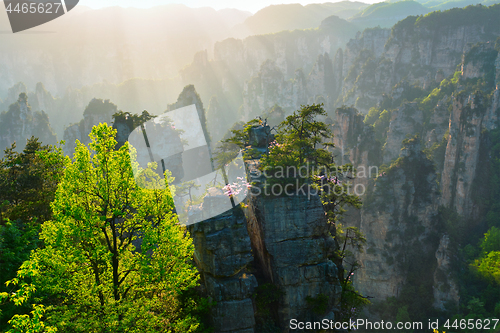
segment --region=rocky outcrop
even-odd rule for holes
[[[367,50],[376,57],[381,57],[384,51],[384,47],[391,34],[391,29],[385,29],[375,28],[373,29],[367,29],[362,33],[358,33],[355,38],[349,41],[346,46],[344,51],[343,68],[343,72],[347,74],[352,67],[356,58],[360,55],[363,50]]]
[[[269,109],[276,104],[286,109],[295,109],[303,103],[319,101],[330,107],[337,99],[340,92],[343,78],[339,69],[343,67],[342,57],[338,55],[334,65],[331,60],[357,31],[349,25],[335,24],[335,17],[323,23],[319,29],[303,31],[297,30],[292,32],[286,31],[275,34],[252,36],[242,40],[231,38],[215,44],[213,60],[209,61],[201,54],[195,58],[191,65],[180,71],[181,80],[186,84],[195,84],[205,101],[216,95],[219,102],[234,112],[238,111],[238,118],[247,121]]]
[[[423,122],[423,112],[419,110],[416,103],[407,103],[402,106],[393,112],[387,136],[387,142],[384,148],[384,153],[383,162],[387,164],[400,155],[400,148],[401,150],[403,140],[409,136],[413,136],[418,133],[421,133]]]
[[[485,43],[481,43],[475,46],[466,54],[464,53],[461,69],[462,79],[470,79],[479,78],[487,74],[487,72],[491,71],[498,53],[494,48],[493,42],[487,42]]]
[[[480,92],[470,94],[462,93],[454,97],[452,112],[450,118],[449,133],[444,162],[444,166],[441,184],[441,203],[446,206],[455,208],[458,213],[466,217],[472,217],[478,213],[472,191],[478,165],[482,131],[496,128],[499,93],[496,89],[491,105],[487,102],[487,98]]]
[[[220,103],[217,96],[213,96],[210,100],[209,105],[207,109],[207,128],[210,135],[212,141],[212,145],[216,146],[219,141],[227,134],[229,130],[237,120],[238,115],[231,111],[231,110],[225,102]]]
[[[93,127],[101,123],[112,124],[112,115],[118,112],[117,106],[108,100],[97,99],[93,99],[87,106],[83,114],[83,118],[79,123],[72,125],[65,129],[64,134],[64,141],[66,142],[64,149],[65,154],[72,156],[76,147],[76,140],[79,140],[81,143],[86,144],[90,143],[89,135]]]
[[[255,325],[254,308],[252,297],[258,280],[250,273],[248,266],[253,259],[250,240],[246,226],[246,221],[241,209],[235,209],[224,214],[189,227],[195,247],[195,261],[201,273],[203,286],[207,295],[217,303],[213,309],[211,317],[216,332],[247,333],[257,332],[253,329]],[[213,198],[206,198],[204,205],[208,205]]]
[[[341,165],[349,163],[356,169],[355,177],[352,181],[352,187],[357,195],[363,197],[370,185],[370,180],[378,176],[379,167],[382,163],[382,151],[380,142],[375,138],[374,128],[363,123],[364,116],[355,108],[342,107],[336,110],[336,115],[332,130],[334,134],[333,142],[335,147],[336,164]],[[359,226],[360,214],[360,210],[354,209],[350,209],[348,214],[345,217],[347,224],[351,225]]]
[[[463,77],[469,79],[481,74],[488,80],[494,80],[491,85],[496,87],[490,97],[478,90],[472,93],[464,91],[454,96],[450,116],[446,150],[444,158],[444,164],[441,182],[441,203],[445,206],[453,208],[461,215],[467,218],[473,218],[480,213],[480,203],[474,200],[474,183],[478,177],[484,177],[479,172],[481,148],[485,145],[482,139],[485,131],[494,130],[498,125],[498,119],[500,107],[500,92],[499,88],[500,58],[499,52],[493,49],[491,43],[484,43],[476,46],[463,56],[462,72]],[[495,73],[493,77],[488,77],[488,73]]]
[[[333,226],[328,224],[321,200],[318,196],[297,195],[276,197],[268,195],[262,186],[256,186],[249,193],[243,213],[239,206],[227,212],[188,227],[195,244],[195,260],[202,276],[205,294],[217,302],[211,316],[216,332],[261,332],[268,324],[283,332],[289,332],[289,319],[311,320],[334,319],[340,295],[339,271],[332,259],[337,249],[336,243],[330,231]],[[209,214],[213,207],[228,200],[227,196],[213,189],[209,191],[201,206],[202,210],[194,210],[192,214]],[[265,150],[269,137],[269,126],[257,126],[251,131],[250,142],[253,148]],[[248,160],[246,164],[249,178],[263,185],[264,181],[263,174],[258,172],[259,160]],[[318,314],[313,308],[314,299],[327,299],[325,313]]]
[[[461,62],[462,55],[470,50],[472,45],[493,40],[500,34],[500,25],[492,23],[499,7],[492,8],[479,14],[474,13],[475,8],[471,7],[459,10],[461,15],[469,18],[460,22],[453,18],[454,14],[450,12],[434,14],[417,20],[415,16],[408,17],[394,26],[391,31],[383,29],[368,29],[347,44],[343,59],[345,78],[343,89],[343,98],[340,102],[347,105],[354,104],[360,111],[364,113],[381,101],[383,93],[389,94],[393,87],[404,78],[425,88],[431,85],[437,73],[442,73],[446,77],[454,73],[457,64]],[[464,75],[472,77],[480,75],[481,70],[472,62],[466,62],[464,70]],[[486,49],[482,47],[476,51],[480,53]]]
[[[39,139],[42,144],[56,144],[57,139],[55,134],[50,125],[49,118],[45,112],[33,111],[28,102],[28,97],[26,93],[21,92],[16,102],[10,105],[7,111],[0,113],[0,156],[3,156],[4,150],[11,147],[12,143],[16,143],[17,151],[23,150],[27,139],[33,136]]]
[[[206,113],[201,99],[193,85],[187,85],[180,94],[176,102],[167,106],[167,112],[175,110],[184,107],[189,106],[195,104],[199,119],[207,144],[210,145],[211,141],[208,133],[207,126]]]
[[[433,265],[417,267],[417,258],[420,263],[426,258],[433,258],[437,245],[432,240],[432,233],[435,227],[432,222],[438,208],[436,177],[433,161],[428,160],[421,150],[420,140],[413,139],[406,142],[397,163],[380,176],[369,189],[364,204],[359,225],[360,230],[367,238],[367,248],[356,257],[362,266],[355,276],[354,281],[362,294],[374,297],[375,301],[382,301],[391,296],[398,296],[405,284],[409,282],[409,276],[415,269],[424,270]],[[420,272],[420,277],[426,274],[433,274],[430,268],[427,273]]]
[[[258,269],[264,276],[265,280],[277,286],[282,293],[277,311],[279,319],[279,325],[282,332],[289,332],[289,320],[295,318],[305,321],[325,318],[334,319],[335,306],[341,291],[341,287],[339,283],[337,266],[328,257],[333,255],[336,245],[329,231],[321,201],[317,196],[308,197],[303,195],[297,195],[284,197],[260,196],[251,196],[247,210],[248,231],[252,242],[252,247]],[[311,310],[311,305],[307,300],[316,298],[321,295],[325,295],[328,300],[328,309],[325,315],[319,316]],[[250,168],[250,172],[257,165],[253,164]]]
[[[451,98],[448,96],[444,96],[437,104],[433,111],[429,122],[425,128],[423,134],[422,134],[426,148],[430,148],[435,144],[440,142],[443,138],[449,126],[449,122],[450,114],[449,107],[451,103]]]
[[[341,156],[338,162],[341,165],[348,163],[350,154],[350,149],[358,143],[358,138],[363,131],[364,126],[363,122],[364,116],[360,114],[355,108],[349,108],[345,107],[343,108],[338,108],[335,112],[335,122],[332,129],[333,133],[334,133],[333,142],[338,151],[337,156]]]
[[[297,70],[293,79],[287,80],[285,75],[274,61],[268,60],[263,63],[257,76],[245,83],[243,94],[242,119],[247,121],[262,114],[275,105],[278,105],[285,110],[285,116],[289,115],[296,110],[302,105],[316,103],[322,103],[327,111],[332,111],[339,92],[340,82],[340,77],[333,72],[333,63],[328,54],[326,53],[319,56],[309,75],[305,76],[302,70]],[[336,64],[337,69],[340,64]]]
[[[441,238],[438,249],[436,251],[435,255],[437,262],[437,266],[433,276],[434,280],[433,292],[434,300],[433,306],[437,309],[446,310],[446,306],[450,304],[458,305],[460,298],[458,286],[451,276],[451,266],[453,255],[453,253],[450,247],[450,239],[448,235],[443,235]]]
[[[307,88],[307,79],[301,70],[296,71],[294,80],[286,80],[283,74],[273,61],[268,60],[262,64],[259,74],[246,83],[244,87],[242,112],[241,119],[247,121],[261,114],[275,105],[278,105],[284,109],[287,115],[291,114],[296,107],[307,103],[308,99]]]
[[[354,37],[355,30],[338,32],[338,27],[330,27],[327,22],[318,29],[311,31],[302,31],[284,32],[273,34],[249,37],[243,40],[229,39],[215,44],[214,51],[214,60],[226,63],[229,67],[233,67],[237,64],[243,66],[247,76],[255,76],[259,72],[261,64],[269,59],[275,62],[286,79],[293,78],[295,70],[299,68],[303,68],[305,72],[309,72],[314,65],[319,54],[327,53],[333,55],[348,42],[351,37]]]

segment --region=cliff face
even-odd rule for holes
[[[248,333],[253,332],[255,327],[254,308],[252,298],[258,280],[250,272],[248,267],[253,258],[251,251],[250,239],[247,231],[245,218],[241,210],[234,210],[212,219],[191,226],[190,231],[195,247],[195,261],[202,274],[203,286],[206,292],[217,304],[212,311],[211,317],[216,332]],[[217,198],[206,198],[204,205],[209,204],[209,200],[217,200]]]
[[[255,77],[245,84],[243,95],[242,120],[251,119],[263,113],[263,111],[269,109],[276,104],[287,110],[291,110],[296,105],[300,103],[304,104],[307,100],[306,92],[307,84],[305,77],[302,71],[297,71],[295,78],[292,80],[285,80],[283,73],[279,69],[273,61],[266,61],[262,66],[258,76]]]
[[[210,145],[211,141],[208,132],[207,127],[206,112],[204,108],[203,103],[194,86],[192,85],[187,85],[180,94],[176,102],[167,106],[167,112],[175,110],[184,107],[189,106],[195,104],[199,119],[207,144]]]
[[[261,186],[255,186],[247,198],[246,207],[242,210],[239,206],[216,217],[189,227],[195,246],[195,260],[202,275],[205,294],[217,302],[211,316],[216,332],[268,332],[272,331],[289,332],[291,318],[303,321],[334,320],[342,289],[339,280],[339,269],[329,258],[334,257],[338,247],[330,231],[333,227],[328,224],[322,203],[318,195],[269,196]],[[261,184],[266,180],[258,170],[259,160],[246,161],[248,177]],[[203,203],[203,209],[209,211],[219,200],[227,201],[227,196],[210,190]],[[316,299],[326,299],[323,310],[318,314],[311,302]],[[254,148],[262,147],[257,139]]]
[[[33,136],[37,137],[43,144],[56,144],[56,136],[50,125],[48,116],[45,112],[33,111],[28,103],[28,96],[24,92],[20,93],[17,101],[9,106],[8,111],[0,112],[0,156],[3,156],[4,150],[9,147],[15,142],[18,150],[23,150],[27,139]]]
[[[334,24],[326,20],[317,30],[296,31],[249,37],[243,40],[231,38],[218,43],[214,46],[214,60],[208,61],[207,52],[200,52],[195,58],[192,64],[180,72],[183,84],[195,84],[203,100],[208,100],[215,95],[221,105],[235,113],[237,111],[237,119],[247,121],[254,117],[263,113],[276,104],[284,108],[295,109],[302,103],[323,102],[329,106],[333,105],[340,94],[342,77],[341,72],[343,58],[340,50],[355,34],[355,30],[348,25]]]
[[[323,208],[319,197],[313,197],[309,199],[305,196],[267,198],[259,196],[251,199],[248,211],[248,231],[251,239],[256,261],[259,268],[268,280],[277,286],[283,293],[278,309],[279,322],[283,332],[288,332],[290,319],[299,318],[304,321],[319,319],[311,310],[311,306],[307,301],[307,297],[314,298],[321,294],[326,295],[329,300],[329,309],[325,318],[334,319],[333,307],[340,295],[341,287],[338,278],[338,270],[335,264],[328,258],[336,248],[333,239],[329,233]]]
[[[275,105],[278,105],[285,110],[285,116],[290,115],[293,111],[298,109],[302,105],[316,103],[323,103],[325,107],[328,111],[332,111],[339,93],[338,88],[340,85],[339,77],[334,75],[333,69],[334,65],[328,54],[319,55],[309,75],[305,76],[301,69],[296,70],[294,79],[287,80],[284,73],[280,70],[275,62],[269,60],[263,63],[258,74],[246,83],[243,90],[242,120],[248,120],[264,113]]]
[[[436,250],[432,235],[435,228],[432,222],[438,208],[436,178],[433,164],[421,151],[421,146],[418,138],[409,141],[401,152],[399,160],[373,182],[364,201],[364,207],[361,214],[360,229],[367,237],[367,249],[357,256],[362,268],[355,278],[356,284],[362,293],[372,296],[379,301],[400,294],[404,284],[410,281],[409,275],[413,273],[417,265],[422,265],[422,261],[433,257]],[[426,266],[421,266],[417,269],[422,269]],[[425,271],[420,273],[425,276]]]
[[[420,111],[415,103],[409,103],[402,106],[393,112],[391,119],[387,136],[387,141],[384,150],[383,162],[387,164],[400,155],[400,150],[402,145],[402,141],[409,135],[413,135],[422,132],[423,122],[423,113],[421,109]]]
[[[90,101],[83,114],[83,119],[78,123],[67,127],[64,132],[64,140],[66,143],[63,149],[66,155],[73,156],[76,146],[75,140],[79,140],[82,144],[89,144],[90,140],[89,135],[93,126],[103,123],[112,124],[112,116],[118,111],[117,106],[112,103],[108,100],[104,101],[98,99],[94,99]]]
[[[475,173],[478,168],[482,131],[496,129],[499,92],[497,88],[494,93],[491,106],[487,105],[486,98],[480,92],[471,94],[460,94],[455,98],[451,115],[448,140],[444,160],[444,167],[441,185],[442,197],[442,204],[456,209],[459,214],[468,217],[472,217],[478,213],[472,191],[475,177],[480,176]]]
[[[352,41],[348,43],[344,52],[343,70],[346,75],[344,82],[342,104],[354,104],[362,113],[366,113],[370,107],[381,101],[383,93],[390,93],[393,87],[405,77],[411,81],[417,81],[424,88],[429,86],[438,72],[445,76],[453,74],[457,65],[461,62],[462,55],[470,50],[473,44],[494,40],[500,33],[500,26],[491,22],[489,15],[495,15],[495,10],[491,9],[486,18],[476,15],[471,11],[470,18],[460,22],[450,19],[453,13],[447,13],[441,17],[434,15],[417,20],[417,17],[409,17],[395,25],[390,32],[385,29],[367,30]],[[478,70],[473,68],[472,63],[466,66],[467,75]]]
[[[413,64],[430,66],[419,78],[431,77],[440,84],[432,83],[427,87],[424,79],[420,87],[427,92],[413,94],[408,84],[400,84],[379,98],[380,102],[376,107],[389,109],[391,116],[386,128],[383,148],[363,144],[364,140],[372,136],[374,131],[380,131],[379,123],[363,127],[355,109],[338,109],[334,126],[335,143],[339,152],[337,163],[350,162],[359,169],[369,165],[376,166],[387,165],[373,181],[359,176],[353,183],[365,185],[364,204],[360,214],[351,212],[345,221],[349,225],[358,226],[367,238],[367,248],[357,256],[362,268],[355,277],[356,286],[362,293],[375,297],[374,302],[391,296],[408,295],[411,285],[422,285],[422,292],[431,302],[427,304],[443,311],[448,305],[458,306],[460,298],[459,287],[452,273],[452,263],[456,258],[456,245],[443,230],[439,206],[455,211],[471,227],[482,222],[481,179],[488,176],[483,164],[488,158],[487,133],[497,128],[499,112],[499,88],[500,57],[492,42],[480,43],[472,48],[463,41],[477,41],[489,36],[476,26],[467,26],[459,29],[460,36],[450,29],[445,29],[434,38],[450,48],[444,51],[440,45],[422,41],[430,30],[415,29],[421,36],[414,43],[413,51],[419,54],[405,71],[411,74]],[[395,32],[396,26],[383,52],[392,61],[409,62],[411,52],[398,49],[399,58],[387,53],[395,48]],[[443,80],[458,63],[461,71]],[[361,86],[363,75],[356,79],[355,89]],[[426,54],[425,49],[429,50],[433,55]],[[451,48],[457,53],[449,54]]]
[[[480,161],[479,155],[481,149],[483,132],[496,128],[498,123],[498,112],[500,104],[500,93],[498,76],[495,81],[496,87],[491,97],[487,97],[480,91],[459,94],[454,98],[449,125],[449,133],[444,161],[444,167],[441,185],[442,197],[441,201],[443,205],[453,207],[460,214],[468,218],[477,216],[479,207],[473,197],[473,183],[476,177],[481,177],[485,176],[477,173]],[[497,75],[500,71],[500,56],[496,50],[494,56],[476,62],[475,68],[493,67]],[[462,75],[465,79],[473,75],[470,65],[464,63]]]
[[[405,78],[425,88],[433,83],[437,74],[447,76],[453,73],[463,54],[478,42],[485,42],[500,34],[500,27],[495,26],[490,29],[487,22],[466,21],[457,28],[446,22],[436,27],[424,20],[418,25],[414,16],[400,22],[391,29],[368,29],[346,44],[345,49],[340,53],[325,39],[321,42],[312,42],[305,47],[300,48],[301,38],[296,39],[293,47],[281,48],[278,38],[270,41],[263,38],[244,42],[232,40],[216,45],[216,58],[222,62],[231,63],[245,69],[240,72],[240,81],[247,77],[254,77],[244,84],[243,119],[260,114],[275,103],[286,108],[296,108],[300,97],[308,102],[323,102],[330,110],[333,106],[346,105],[353,105],[364,114],[373,106],[382,100],[383,94],[389,94],[395,85]],[[312,70],[306,79],[301,81],[295,70],[300,68]],[[466,67],[467,75],[480,75],[470,62]],[[323,46],[330,45],[329,49]]]
[[[251,77],[257,75],[260,69],[261,64],[268,59],[274,61],[286,79],[294,78],[295,69],[302,68],[307,72],[311,70],[316,61],[319,54],[327,53],[331,55],[335,54],[337,50],[345,45],[353,35],[354,30],[347,32],[339,32],[335,29],[330,28],[326,23],[317,30],[313,31],[302,31],[284,32],[270,35],[254,36],[241,40],[229,39],[215,44],[214,51],[214,60],[226,63],[230,67],[242,66],[247,77]]]

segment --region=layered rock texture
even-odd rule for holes
[[[334,319],[333,306],[340,296],[341,288],[338,278],[338,270],[335,264],[328,258],[336,248],[334,241],[328,229],[323,208],[319,197],[308,198],[300,195],[289,197],[263,197],[259,196],[252,199],[248,211],[248,228],[258,267],[267,279],[278,287],[283,293],[278,310],[279,322],[283,332],[288,332],[290,319],[299,318],[304,321],[317,319],[321,319],[311,311],[311,306],[307,301],[308,297],[314,298],[321,294],[328,297],[330,310],[325,318]]]
[[[250,273],[248,267],[253,258],[251,251],[251,244],[246,225],[246,220],[240,208],[219,216],[191,226],[190,231],[195,247],[195,261],[202,274],[203,285],[207,293],[217,304],[212,310],[212,317],[215,332],[250,333],[255,331],[254,307],[252,298],[257,281],[254,275]],[[207,197],[203,205],[210,205],[209,201],[219,199],[213,197]],[[226,201],[228,197],[220,199]]]
[[[450,118],[449,133],[444,160],[444,166],[441,187],[443,204],[455,208],[458,213],[467,217],[477,217],[479,207],[473,199],[473,183],[476,177],[485,177],[478,172],[480,161],[481,144],[484,146],[483,137],[484,133],[497,127],[498,123],[500,96],[499,85],[500,81],[496,80],[496,88],[490,97],[486,97],[481,91],[470,93],[461,93],[456,96],[453,102]],[[500,71],[499,61],[492,62],[495,57],[490,60],[490,67],[494,62],[496,74]]]
[[[361,189],[364,206],[361,211],[348,212],[343,222],[347,225],[357,226],[367,238],[367,245],[357,258],[362,267],[354,276],[355,285],[362,294],[374,297],[374,302],[411,294],[413,285],[421,287],[422,299],[430,300],[425,306],[443,310],[458,306],[460,299],[459,287],[451,271],[456,249],[453,236],[443,231],[442,209],[448,209],[455,212],[470,224],[479,223],[483,206],[477,197],[481,190],[478,180],[488,171],[481,165],[488,159],[487,133],[498,126],[500,62],[495,42],[500,33],[500,26],[494,18],[499,12],[500,6],[484,7],[479,6],[417,18],[409,17],[390,29],[367,29],[343,46],[331,43],[328,50],[313,40],[301,54],[300,38],[286,40],[290,48],[282,52],[278,36],[225,41],[216,46],[217,68],[212,78],[217,84],[217,98],[212,101],[214,111],[235,103],[239,120],[248,120],[280,106],[285,116],[305,103],[324,103],[331,121],[338,164],[352,163],[358,172],[352,184]],[[251,200],[248,210],[248,229],[255,261],[267,280],[287,291],[277,312],[281,325],[294,315],[300,315],[304,298],[308,290],[335,296],[335,278],[325,290],[314,282],[329,280],[331,267],[326,256],[320,255],[324,234],[322,230],[315,227],[315,199],[257,197]],[[198,58],[200,72],[186,70],[185,77],[194,78],[196,73],[208,73],[207,68],[214,68],[215,64]],[[374,121],[368,123],[363,119],[374,107],[378,113]],[[238,90],[235,100],[228,102],[227,96]],[[287,227],[282,226],[284,215],[288,221]],[[306,231],[297,225],[309,225]]]
[[[380,97],[379,109],[389,107],[389,119],[384,132],[380,132],[380,120],[372,126],[363,125],[362,119],[355,108],[341,108],[336,111],[334,130],[338,163],[352,162],[357,169],[372,166],[382,167],[375,180],[360,176],[352,182],[365,186],[364,205],[360,213],[349,213],[345,223],[356,226],[367,236],[367,245],[364,251],[356,256],[362,267],[355,276],[356,287],[364,294],[374,297],[374,302],[408,293],[412,285],[421,285],[420,293],[432,301],[429,305],[442,310],[456,309],[460,301],[459,287],[453,274],[452,264],[456,257],[456,247],[442,225],[441,209],[455,212],[470,228],[482,228],[483,212],[484,179],[488,177],[487,165],[489,153],[488,133],[498,127],[499,107],[499,77],[500,65],[498,50],[491,41],[467,48],[458,62],[460,70],[436,86],[427,88],[427,93],[413,96],[414,102],[403,101],[402,95],[410,96],[411,87],[406,84],[398,84],[389,94]],[[379,141],[381,137],[385,142],[383,146],[366,143]],[[446,72],[445,66],[441,66],[441,72],[435,74],[436,79]],[[436,69],[440,62],[431,62]],[[467,28],[461,32],[477,30]],[[434,73],[430,67],[428,73]],[[476,37],[482,34],[474,33]]]
[[[213,61],[205,50],[196,54],[193,63],[180,72],[182,84],[187,85],[175,103],[167,105],[169,111],[195,103],[207,142],[220,140],[235,121],[247,121],[257,116],[276,113],[281,119],[304,104],[323,103],[333,132],[338,165],[350,163],[358,170],[352,186],[362,189],[363,209],[347,213],[342,223],[359,228],[367,240],[364,250],[355,256],[361,266],[354,276],[355,287],[364,295],[371,296],[374,303],[393,297],[415,295],[429,302],[417,306],[448,310],[460,304],[460,288],[452,271],[457,249],[455,236],[447,233],[443,210],[455,213],[470,227],[484,225],[482,196],[489,155],[488,133],[498,128],[500,101],[500,58],[497,38],[500,34],[500,5],[490,7],[476,6],[418,17],[408,17],[390,29],[373,28],[357,34],[353,30],[339,34],[341,24],[335,18],[324,21],[318,29],[249,37],[243,40],[228,39],[215,45]],[[329,259],[336,249],[319,197],[262,195],[250,198],[244,213],[238,208],[189,228],[196,247],[195,260],[201,272],[205,293],[217,302],[211,315],[216,332],[250,333],[262,331],[262,315],[257,295],[270,285],[275,291],[270,316],[277,331],[287,332],[289,319],[312,320],[333,319],[339,297],[338,267]],[[84,120],[65,130],[66,152],[72,154],[76,138],[86,144],[92,125],[110,121],[117,108],[110,101],[92,100],[84,113]],[[27,88],[17,84],[9,92],[8,101],[17,105],[1,116],[14,119],[0,137],[3,146],[19,139],[13,133],[25,135],[33,128],[28,103],[16,97]],[[51,95],[38,85],[32,101],[38,109],[54,107]],[[322,317],[312,312],[308,300],[324,294],[328,300],[328,309]],[[126,124],[115,124],[122,142],[132,128]],[[208,209],[216,200],[228,200],[219,193],[205,199],[204,207]],[[259,162],[248,163],[249,175],[254,174]],[[83,104],[81,92],[68,95]],[[210,101],[206,115],[202,101]],[[136,86],[128,86],[127,91],[138,91]]]
[[[417,265],[421,265],[423,260],[433,257],[436,250],[432,234],[434,230],[433,219],[437,213],[438,205],[438,198],[435,169],[433,164],[421,151],[420,139],[408,140],[401,152],[399,160],[387,171],[376,179],[366,196],[359,226],[361,230],[367,237],[367,250],[357,255],[362,268],[356,276],[356,284],[363,294],[372,296],[377,300],[383,300],[387,297],[399,295],[403,286],[407,281],[409,274]]]
[[[254,187],[248,197],[247,206],[243,211],[239,206],[228,212],[189,227],[195,246],[195,261],[202,274],[205,294],[217,302],[211,316],[216,332],[267,332],[270,328],[289,333],[291,319],[310,320],[334,320],[342,289],[339,280],[339,269],[329,258],[334,257],[337,246],[330,230],[332,226],[328,224],[321,200],[317,195],[273,196],[267,194],[263,187]],[[210,190],[202,204],[203,210],[208,211],[220,200],[227,201],[227,196]],[[269,133],[269,126],[253,128],[253,148],[266,147],[267,143],[262,138],[261,132]],[[263,184],[262,174],[258,172],[259,160],[247,161],[247,171],[250,178]],[[326,298],[326,309],[322,315],[316,314],[310,301],[320,297]]]

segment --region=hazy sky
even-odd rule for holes
[[[315,1],[313,0],[234,0],[81,0],[80,4],[94,8],[100,8],[110,6],[135,7],[142,8],[146,8],[158,5],[176,3],[181,3],[191,7],[211,7],[216,9],[231,8],[235,8],[249,11],[253,13],[271,4],[294,3],[300,3],[304,5],[312,3],[338,2],[334,0]],[[379,2],[382,0],[359,0],[368,3],[374,3]]]

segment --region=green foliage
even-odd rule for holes
[[[40,223],[47,220],[52,216],[49,203],[53,200],[58,182],[62,175],[62,170],[65,160],[62,150],[48,145],[43,146],[36,138],[32,137],[27,142],[26,146],[22,152],[16,152],[16,147],[15,142],[10,148],[6,149],[4,158],[0,160],[0,202],[3,203],[0,218],[0,222],[6,218],[12,221],[20,219],[25,222]]]
[[[387,136],[387,130],[388,132],[391,116],[391,112],[381,108],[382,107],[371,107],[367,115],[365,116],[364,123],[368,125],[372,125],[374,130],[376,139],[381,143],[385,143]]]
[[[354,287],[352,281],[347,281],[342,284],[342,290],[339,315],[340,320],[349,322],[349,320],[355,320],[366,306],[370,305],[371,303],[368,298],[361,295]]]
[[[500,251],[492,251],[487,253],[483,258],[477,259],[474,265],[480,275],[489,279],[498,284],[500,284]]]
[[[54,198],[58,183],[62,176],[65,159],[62,149],[49,146],[43,146],[37,139],[33,137],[27,141],[26,146],[22,152],[16,152],[15,144],[5,150],[5,157],[0,160],[0,267],[0,292],[9,291],[5,286],[5,282],[15,277],[16,272],[23,262],[28,259],[29,253],[38,246],[38,234],[41,224],[52,217],[50,203]],[[7,325],[7,320],[15,314],[24,313],[29,308],[16,308],[11,303],[4,304],[0,303],[0,331]]]
[[[259,332],[268,333],[278,333],[280,330],[277,324],[278,314],[276,310],[282,297],[284,296],[284,292],[277,286],[271,283],[263,283],[256,287],[253,296],[255,301],[256,309],[255,315],[257,327]]]
[[[141,113],[141,115],[136,114],[132,114],[129,112],[118,111],[112,115],[115,124],[119,122],[124,123],[125,123],[129,126],[130,130],[132,130],[139,126],[156,117],[145,110]]]
[[[331,139],[331,131],[325,123],[316,120],[316,116],[326,116],[326,113],[322,105],[314,104],[309,106],[303,106],[302,108],[286,118],[280,125],[276,137],[275,135],[276,144],[271,147],[268,155],[264,156],[261,161],[263,169],[267,170],[267,174],[271,176],[272,181],[279,178],[272,177],[278,172],[283,170],[283,167],[293,168],[297,171],[301,166],[306,166],[317,169],[322,166],[330,166],[333,161],[332,154],[326,149],[334,145],[325,140]],[[305,177],[299,180],[301,184],[312,180],[313,175],[310,172],[310,177]],[[277,181],[289,182],[290,179],[283,178]]]
[[[173,203],[171,190],[147,189],[152,187],[159,188],[161,180],[153,170],[154,164],[145,170],[140,170],[135,160],[133,149],[126,144],[116,151],[115,130],[104,124],[92,128],[89,148],[78,142],[73,162],[67,164],[52,205],[53,219],[43,224],[40,238],[44,245],[33,252],[28,260],[23,263],[15,278],[8,284],[18,289],[9,298],[16,305],[33,304],[36,312],[38,304],[46,305],[44,317],[46,323],[64,332],[193,332],[200,327],[199,319],[187,310],[197,305],[183,303],[182,295],[197,285],[198,274],[190,260],[194,249],[185,229],[178,225],[176,216],[172,213]],[[34,325],[39,322],[42,312],[13,317],[11,324]],[[140,176],[136,182],[132,171],[133,167]]]
[[[365,124],[372,125],[378,120],[380,116],[381,110],[375,107],[371,107],[373,108],[370,108],[368,113],[365,117],[364,122]]]
[[[244,159],[251,159],[261,155],[250,147],[250,133],[251,129],[262,124],[262,120],[254,119],[244,124],[237,123],[226,137],[220,141],[216,149],[213,160],[214,160],[216,168],[220,168],[235,159],[240,151],[244,151]]]
[[[484,236],[484,238],[481,243],[480,245],[483,254],[487,254],[491,252],[498,251],[500,251],[500,229],[496,227],[491,227],[488,231]]]
[[[275,304],[280,301],[280,297],[284,296],[284,292],[277,286],[271,283],[267,283],[260,285],[256,288],[253,296],[256,301],[257,310],[264,314],[270,314],[271,310],[269,306]]]
[[[415,22],[415,26],[435,30],[439,29],[446,26],[452,28],[457,28],[458,26],[469,25],[478,25],[485,26],[485,31],[495,31],[495,23],[500,11],[500,5],[495,5],[488,7],[480,5],[472,5],[465,8],[455,8],[441,12],[442,11],[434,11],[424,16],[420,16]]]
[[[357,227],[345,227],[340,223],[336,223],[336,239],[340,246],[337,253],[338,257],[342,258],[351,257],[357,252],[361,252],[366,244],[366,240],[365,236],[361,233]]]
[[[320,294],[315,297],[307,296],[306,297],[306,301],[311,309],[314,313],[320,315],[324,315],[328,309],[329,297],[323,294]]]
[[[352,286],[349,278],[358,267],[356,262],[350,262],[350,270],[346,271],[343,266],[347,259],[352,260],[353,251],[361,251],[366,240],[358,228],[353,227],[343,228],[339,222],[347,207],[359,208],[361,204],[360,198],[349,192],[351,175],[355,174],[355,170],[350,165],[338,166],[333,163],[334,156],[331,150],[334,146],[332,142],[332,133],[326,124],[315,118],[319,116],[327,116],[322,105],[315,104],[307,106],[303,106],[287,118],[279,125],[275,139],[269,146],[269,153],[262,156],[260,160],[260,169],[265,172],[266,182],[263,187],[277,184],[288,187],[307,186],[314,188],[321,199],[328,223],[336,228],[335,239],[341,246],[333,259],[337,262],[339,269],[339,277],[343,289],[340,313],[346,318],[356,316],[369,301],[358,293]],[[262,125],[254,120],[246,124],[242,130],[232,130],[233,136],[223,141],[223,143],[247,149],[249,142],[249,132],[252,127]],[[319,296],[308,300],[316,311],[324,311],[325,296]],[[258,309],[273,301],[259,296],[256,301]],[[339,108],[337,112],[352,112],[351,108]],[[327,299],[326,304],[331,305]],[[301,172],[305,168],[307,172]],[[273,295],[272,291],[267,294]]]
[[[33,311],[28,315],[17,315],[10,320],[9,323],[13,329],[9,329],[8,333],[49,333],[58,331],[56,327],[50,326],[46,326],[42,319],[46,311],[45,307],[42,305],[33,305]]]
[[[426,154],[427,158],[434,161],[437,168],[437,169],[441,169],[444,165],[444,161],[445,155],[448,139],[449,134],[449,130],[448,130],[443,137],[440,142],[435,142],[431,147],[424,149],[424,153]]]
[[[411,322],[411,318],[408,311],[408,307],[407,306],[403,306],[399,308],[395,318],[397,322],[401,322],[405,323],[407,322]],[[408,333],[412,332],[411,330],[403,329],[399,331],[402,333]]]
[[[387,138],[387,133],[389,126],[391,117],[391,113],[387,110],[383,110],[380,114],[379,118],[378,119],[373,125],[376,136],[377,139],[382,142],[385,142]]]
[[[354,258],[355,252],[362,251],[366,243],[366,239],[357,227],[344,227],[341,223],[336,223],[336,233],[335,237],[336,241],[339,245],[336,255],[337,257],[336,262],[341,265],[338,265],[340,270],[339,277],[342,288],[340,303],[339,315],[342,321],[348,321],[357,317],[364,307],[370,304],[369,299],[360,294],[354,287],[351,279],[359,267],[359,263]],[[347,264],[350,264],[350,268],[346,269]]]

